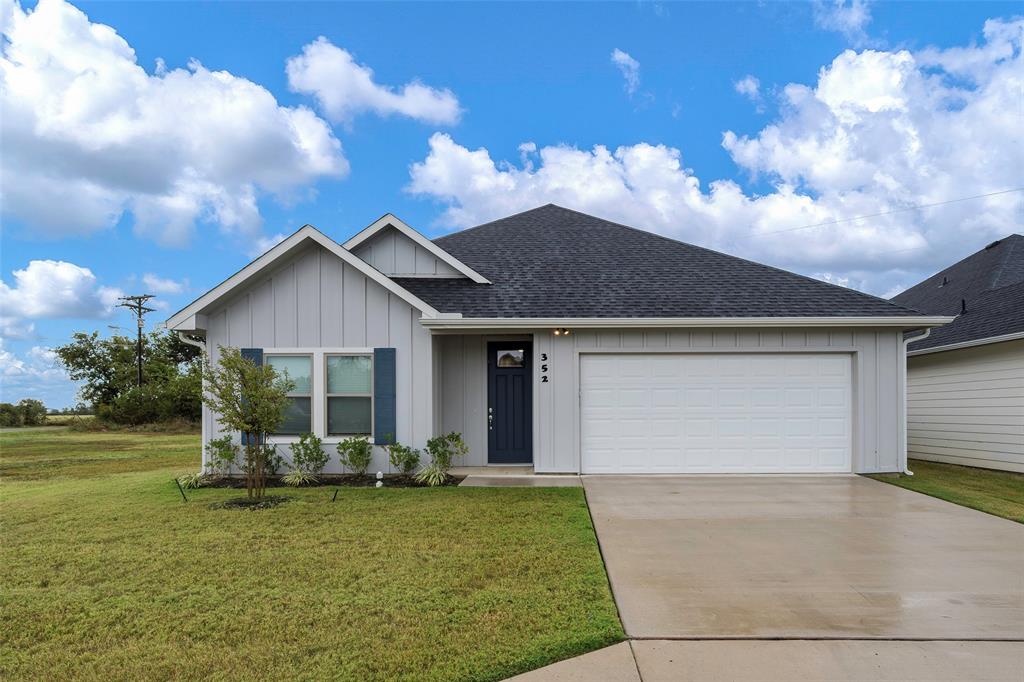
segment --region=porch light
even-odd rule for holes
[[[570,334],[570,330],[566,328],[555,328],[552,333],[556,336],[567,336]]]

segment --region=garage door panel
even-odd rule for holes
[[[849,354],[639,354],[581,354],[580,389],[582,470],[586,473],[621,473],[838,472],[851,470],[851,364]]]

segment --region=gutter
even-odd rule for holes
[[[902,339],[903,353],[903,360],[900,366],[900,378],[902,389],[902,416],[900,434],[901,461],[903,465],[903,474],[913,477],[913,472],[909,470],[908,461],[908,413],[907,378],[908,370],[907,366],[908,344],[926,339],[931,334],[931,328],[927,328],[922,335]]]
[[[529,318],[525,317],[471,318],[442,314],[436,317],[420,319],[422,325],[429,329],[527,329],[568,327],[576,329],[589,328],[660,328],[702,327],[711,328],[736,327],[897,327],[907,330],[935,327],[952,322],[956,318],[951,316],[834,317],[675,317],[637,318],[588,317]]]
[[[176,332],[181,341],[186,344],[201,349],[199,350],[205,354],[206,350],[206,346],[205,342],[193,340],[187,337],[186,332],[180,331]]]
[[[1024,332],[1017,332],[968,341],[950,344],[912,351],[908,351],[908,356],[916,356],[947,351],[973,347],[1021,339],[1024,339]],[[914,342],[921,339],[915,338]]]

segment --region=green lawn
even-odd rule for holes
[[[0,679],[392,679],[496,680],[623,639],[581,489],[341,489],[335,503],[328,487],[290,492],[296,500],[267,511],[210,510],[208,504],[239,494],[223,488],[190,492],[190,503],[183,504],[171,477],[194,467],[199,437],[120,433],[102,434],[45,431],[0,433],[0,560],[4,590],[0,591]]]
[[[991,470],[910,459],[909,468],[915,473],[912,477],[890,474],[871,475],[872,478],[1005,518],[1024,523],[1024,474]]]

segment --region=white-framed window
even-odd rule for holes
[[[373,355],[362,353],[325,353],[325,436],[370,436],[373,432]]]
[[[284,420],[273,436],[296,436],[313,431],[313,360],[312,354],[294,353],[265,353],[265,363],[272,366],[278,374],[287,375],[294,383],[294,387],[289,393],[289,404],[285,412]]]
[[[372,444],[374,399],[373,393],[374,349],[358,347],[277,347],[263,349],[264,363],[271,365],[280,373],[286,371],[296,386],[289,396],[289,403],[284,422],[277,432],[269,435],[270,443],[289,444],[297,441],[300,435],[309,432],[316,435],[333,449],[333,444],[352,436],[365,436]]]

